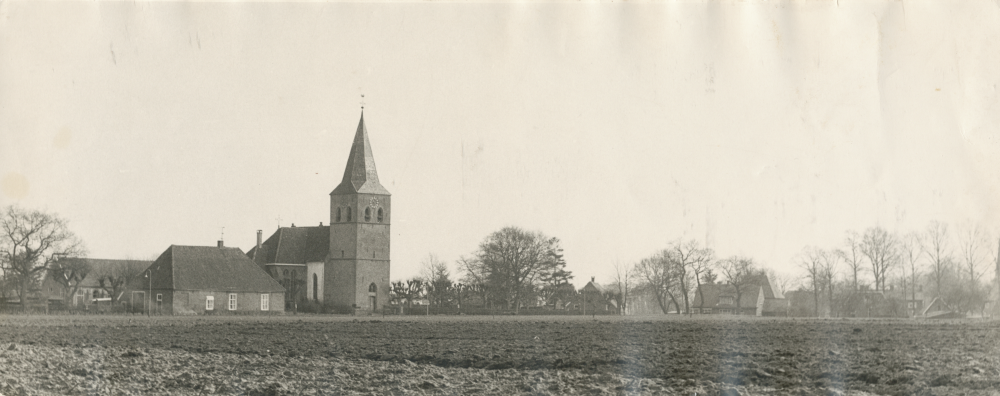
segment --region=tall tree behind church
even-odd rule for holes
[[[514,227],[506,227],[487,236],[480,244],[478,250],[473,253],[471,258],[462,260],[463,270],[467,272],[467,278],[480,280],[489,292],[488,296],[494,302],[515,310],[540,288],[545,280],[550,278],[555,274],[570,277],[570,273],[565,270],[565,263],[558,238],[550,237],[540,232],[533,232]]]

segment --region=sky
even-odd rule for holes
[[[955,228],[982,225],[996,242],[1000,222],[1000,3],[883,1],[611,3],[292,3],[46,2],[0,1],[0,206],[15,205],[60,214],[96,258],[155,258],[170,245],[214,245],[218,239],[249,251],[259,229],[269,236],[279,226],[329,224],[329,193],[341,180],[364,96],[364,115],[380,180],[393,195],[391,277],[413,277],[429,253],[449,263],[472,253],[489,233],[510,225],[559,238],[578,287],[593,277],[609,282],[614,264],[631,265],[678,239],[694,239],[714,249],[717,256],[745,255],[781,272],[800,274],[795,259],[805,246],[838,247],[847,231],[879,226],[901,234],[924,229],[930,221],[944,221]]]

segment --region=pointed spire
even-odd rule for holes
[[[348,159],[342,181],[331,194],[342,194],[365,193],[390,195],[389,193],[379,182],[370,144],[362,113]]]

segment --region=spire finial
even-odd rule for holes
[[[361,100],[360,105],[361,103],[361,108],[362,112],[363,112],[365,104],[364,99],[365,94],[361,94]]]

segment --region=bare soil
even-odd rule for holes
[[[145,388],[126,370],[114,376],[110,370],[103,380],[124,384],[111,393],[187,392],[192,393],[376,393],[526,393],[533,394],[722,392],[732,390],[746,394],[1000,394],[1000,320],[806,320],[754,318],[702,318],[460,317],[371,317],[289,316],[267,317],[40,317],[0,316],[0,359],[18,357],[26,367],[42,363],[41,355],[91,356],[90,362],[107,360],[103,367],[129,367],[129,359],[164,360],[187,359],[192,367],[203,361],[257,362],[242,372],[226,372],[227,379],[171,388],[165,379]],[[27,379],[34,374],[3,367],[0,360],[0,375],[11,378],[21,386],[0,383],[0,393],[28,391],[74,393],[81,388]],[[343,377],[349,382],[304,384],[300,378],[333,378],[338,370],[311,368],[338,361],[341,373],[359,364],[372,370],[396,371],[397,382]],[[86,378],[90,368],[48,363],[50,371]],[[40,350],[38,359],[17,355],[19,345],[22,351]],[[346,385],[360,381],[369,385],[351,391]],[[240,385],[239,378],[261,379]],[[526,375],[549,380],[524,381]],[[414,367],[425,370],[409,376]]]

